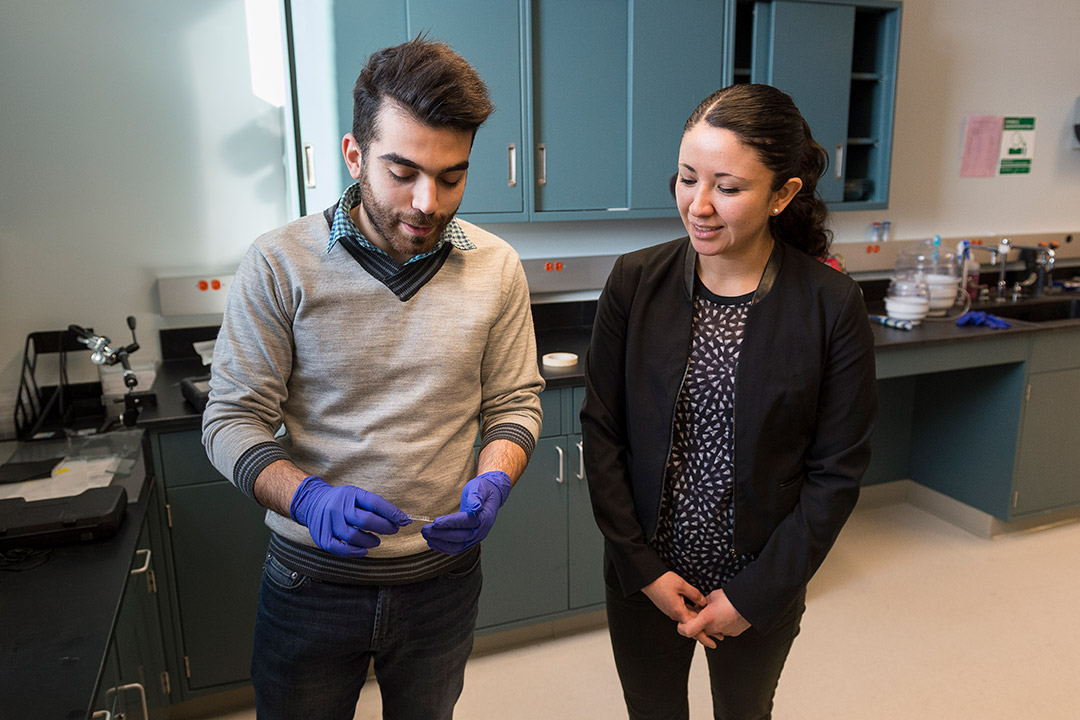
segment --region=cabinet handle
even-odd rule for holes
[[[557,452],[559,460],[559,472],[555,479],[558,484],[563,484],[565,480],[564,475],[564,452],[561,446],[556,446],[555,448]]]
[[[508,187],[516,187],[517,181],[516,144],[510,143],[508,146]]]
[[[580,442],[575,443],[579,453],[579,470],[576,476],[578,480],[584,480],[584,470],[583,447],[583,443],[579,441]]]
[[[93,713],[90,720],[112,720],[112,714],[107,710],[101,710]]]
[[[124,685],[118,686],[109,689],[106,694],[107,703],[110,703],[109,699],[112,694],[133,690],[137,690],[139,694],[142,711],[142,720],[149,720],[147,700],[145,690],[142,684],[138,683],[132,683]]]
[[[538,163],[539,167],[538,186],[546,186],[546,145],[542,143],[538,145]]]
[[[836,145],[835,158],[835,168],[834,175],[836,180],[841,180],[843,176],[843,160],[844,146],[841,142]]]
[[[144,573],[148,571],[150,566],[151,553],[151,549],[138,549],[135,554],[145,553],[143,566],[140,568],[131,570],[129,575],[136,575]]]
[[[316,187],[314,148],[311,143],[303,143],[303,156],[304,166],[303,170],[304,176],[305,186],[311,188]]]

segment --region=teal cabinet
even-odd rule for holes
[[[167,520],[165,544],[169,562],[165,579],[170,607],[171,633],[168,639],[172,676],[179,679],[179,699],[185,700],[202,694],[235,688],[249,682],[251,653],[258,594],[269,532],[263,523],[264,511],[217,473],[206,457],[198,429],[151,433],[156,469],[164,490],[163,512]]]
[[[482,544],[484,582],[477,623],[479,629],[498,626],[528,618],[538,618],[567,610],[567,498],[563,458],[566,454],[566,439],[561,437],[539,439],[527,470],[515,485],[487,539]]]
[[[539,216],[551,211],[604,211],[627,208],[627,119],[628,3],[624,0],[535,0],[532,4],[532,32],[533,130],[536,155],[535,188],[535,210]]]
[[[1016,517],[1080,505],[1080,444],[1076,440],[1076,425],[1072,414],[1080,399],[1080,329],[1050,331],[1036,336],[1033,341],[1024,401],[1023,419],[1018,444],[1015,487],[1012,499],[1011,515]]]
[[[813,0],[759,0],[739,3],[736,12],[734,47],[735,80],[771,84],[789,93],[807,120],[814,136],[830,156],[830,167],[818,185],[821,196],[837,210],[887,208],[898,56],[901,4],[887,0],[867,0],[852,2]]]
[[[332,204],[351,181],[341,161],[341,137],[351,129],[351,86],[370,52],[423,33],[449,44],[475,66],[488,85],[497,110],[477,134],[461,215],[479,222],[676,217],[669,181],[676,168],[682,124],[699,101],[726,82],[727,0],[689,0],[675,4],[654,0],[409,0],[317,0],[309,3],[287,2],[293,97],[289,118],[299,210],[310,214]]]
[[[676,217],[677,213],[670,189],[670,177],[676,172],[681,132],[688,116],[702,99],[725,84],[725,52],[726,2],[714,0],[690,0],[673,4],[656,0],[600,0],[584,3],[573,0],[533,0],[531,34],[532,124],[535,164],[532,220]]]
[[[630,179],[629,205],[636,213],[673,217],[677,214],[670,189],[670,177],[676,173],[682,130],[688,117],[702,100],[728,83],[726,72],[728,53],[722,39],[728,24],[727,3],[714,0],[685,0],[675,3],[652,0],[633,0],[630,34],[632,45],[629,79],[632,91],[628,113],[630,150],[627,172]]]
[[[767,5],[771,30],[769,41],[761,50],[764,82],[782,89],[790,94],[809,124],[814,137],[831,156],[830,171],[819,181],[818,190],[827,202],[837,202],[843,199],[844,150],[847,145],[855,13],[855,6],[777,1]]]
[[[880,408],[873,439],[873,452],[866,480],[868,484],[907,478],[1008,523],[1055,511],[1080,507],[1080,447],[1075,440],[1075,425],[1066,414],[1080,399],[1080,329],[1073,327],[972,338],[961,342],[879,348],[876,355]]]
[[[104,669],[94,706],[95,717],[107,717],[96,713],[108,712],[111,717],[123,717],[129,720],[150,720],[168,717],[171,684],[166,662],[161,617],[159,613],[157,577],[164,565],[157,533],[155,513],[149,511],[143,525],[122,600],[114,634],[105,659]],[[156,489],[152,487],[148,506],[152,511],[157,501]]]
[[[545,413],[544,432],[535,449],[527,469],[516,484],[482,548],[484,582],[477,623],[478,631],[490,631],[568,616],[575,613],[599,608],[604,600],[602,572],[603,542],[592,516],[582,459],[577,413],[584,388],[548,390],[541,395]]]

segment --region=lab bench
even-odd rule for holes
[[[0,571],[0,718],[89,718],[93,712],[108,711],[114,716],[127,709],[130,717],[161,717],[168,702],[161,688],[163,655],[153,580],[162,560],[153,553],[155,527],[147,511],[155,504],[153,478],[144,464],[143,432],[130,429],[93,438],[4,444],[3,455],[26,461],[63,455],[77,458],[86,447],[104,444],[129,462],[113,481],[126,487],[128,501],[123,519],[113,537],[37,549],[38,556],[22,564],[25,569]]]

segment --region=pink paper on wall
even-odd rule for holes
[[[994,115],[969,115],[967,120],[960,177],[994,177],[996,173],[1003,127],[1004,116]]]

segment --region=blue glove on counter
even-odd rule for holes
[[[498,510],[504,503],[511,489],[511,480],[505,472],[493,471],[483,474],[467,482],[462,491],[459,512],[438,517],[434,522],[421,528],[421,532],[431,549],[448,554],[457,554],[481,542],[488,534],[495,521]]]
[[[960,316],[956,323],[957,326],[972,325],[981,325],[989,327],[993,329],[1006,329],[1011,327],[1011,323],[991,314],[981,311],[969,311]]]
[[[381,540],[374,534],[395,534],[400,526],[412,522],[406,513],[379,495],[351,485],[331,486],[318,476],[307,476],[294,493],[289,509],[292,519],[308,528],[311,537],[319,547],[338,556],[356,558],[366,555],[369,548],[379,545]]]

